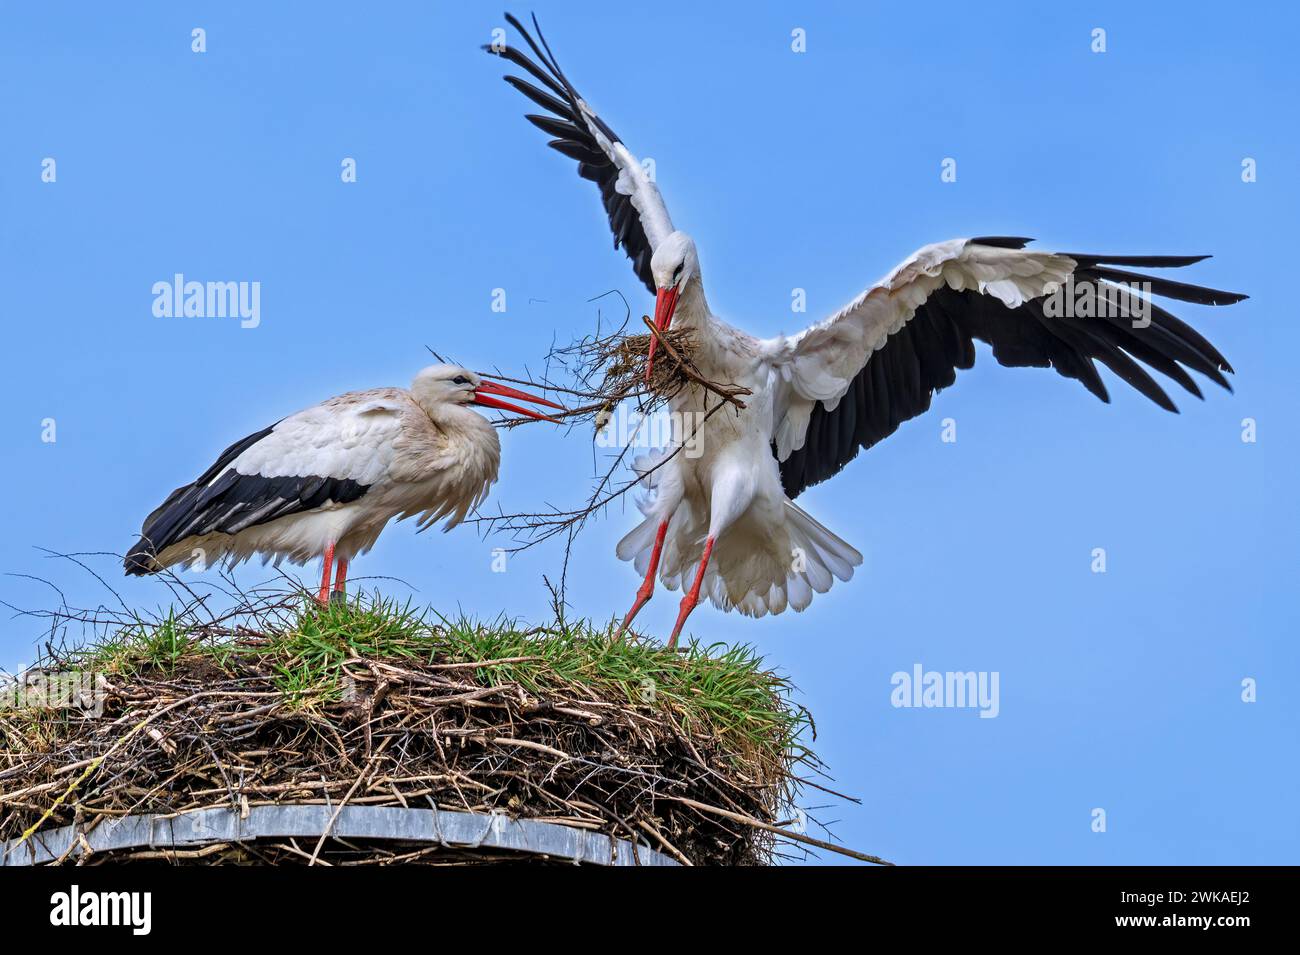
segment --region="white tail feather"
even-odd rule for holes
[[[735,609],[747,616],[758,617],[807,608],[815,593],[826,593],[837,579],[847,582],[863,561],[862,554],[787,499],[783,510],[789,546],[757,546],[744,532],[743,519],[717,542],[701,591],[721,610]],[[691,516],[688,503],[682,501],[672,519],[661,556],[659,578],[669,590],[679,590],[690,584],[703,551],[703,530]],[[618,558],[632,561],[639,575],[646,574],[661,517],[651,508],[645,508],[646,517],[617,544]]]

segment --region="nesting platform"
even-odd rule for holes
[[[151,861],[178,864],[431,864],[534,863],[762,865],[777,859],[802,773],[816,773],[816,760],[802,743],[808,715],[790,700],[791,686],[746,649],[690,647],[683,653],[582,625],[537,628],[434,619],[373,597],[321,608],[295,595],[260,601],[204,622],[191,613],[120,626],[73,650],[52,650],[39,672],[50,687],[60,674],[77,673],[93,700],[21,700],[0,705],[0,865]]]

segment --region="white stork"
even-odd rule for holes
[[[419,371],[409,389],[383,388],[347,393],[309,407],[231,445],[199,479],[175,490],[144,522],[140,539],[124,560],[127,575],[146,575],[174,565],[204,567],[223,560],[231,566],[258,554],[279,564],[283,559],[301,565],[319,555],[324,559],[319,601],[328,601],[332,568],[337,562],[333,591],[343,593],[349,561],[370,549],[389,520],[417,515],[420,530],[445,517],[444,531],[461,522],[486,496],[498,473],[500,446],[494,425],[466,406],[476,404],[550,421],[557,420],[500,399],[511,398],[561,408],[558,404],[486,379],[464,368],[439,363]]]
[[[972,367],[975,338],[991,345],[994,359],[1004,366],[1052,367],[1108,402],[1096,360],[1163,408],[1178,410],[1142,364],[1165,375],[1199,398],[1201,393],[1188,368],[1227,388],[1228,361],[1195,330],[1149,300],[1151,294],[1198,304],[1225,305],[1247,297],[1129,271],[1125,267],[1159,268],[1189,266],[1205,256],[1126,256],[1026,251],[1027,238],[1010,237],[957,239],[924,247],[835,314],[796,335],[757,339],[715,317],[706,301],[695,242],[673,226],[657,186],[611,128],[584,101],[559,67],[534,18],[539,44],[514,17],[506,16],[536,57],[500,44],[484,48],[524,70],[538,85],[513,75],[505,81],[549,113],[526,118],[554,138],[549,145],[578,162],[578,174],[598,184],[617,247],[622,244],[638,277],[656,298],[654,324],[692,330],[696,362],[707,379],[746,386],[752,393],[743,412],[726,408],[709,417],[694,440],[702,450],[700,457],[652,455],[636,464],[651,492],[642,507],[646,519],[618,543],[618,557],[633,561],[644,580],[623,627],[651,596],[656,573],[668,588],[685,590],[669,645],[673,645],[703,590],[722,611],[734,608],[753,616],[807,608],[814,594],[851,577],[862,556],[792,502],[803,490],[838,473],[856,456],[929,408],[933,394],[953,383],[957,369]],[[719,400],[700,388],[688,387],[672,400],[673,411],[702,413]]]

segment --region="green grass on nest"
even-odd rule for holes
[[[172,814],[222,806],[353,801],[374,805],[426,805],[532,817],[632,837],[681,861],[731,865],[769,862],[793,841],[836,848],[788,830],[797,797],[823,770],[810,748],[814,727],[787,677],[766,666],[751,647],[691,642],[678,650],[583,621],[529,627],[509,618],[452,617],[378,595],[362,593],[324,607],[299,592],[238,593],[234,608],[212,613],[202,599],[154,614],[63,615],[88,627],[94,637],[76,646],[48,644],[42,670],[94,672],[104,688],[102,712],[58,708],[0,709],[0,840],[68,824],[144,812]],[[294,859],[301,855],[293,845],[241,844],[229,848],[231,858]]]
[[[259,610],[258,625],[214,626],[170,609],[151,619],[139,617],[44,665],[91,670],[110,676],[166,671],[203,659],[229,676],[251,665],[272,670],[274,683],[295,706],[314,707],[340,699],[344,665],[348,660],[383,659],[421,664],[486,663],[473,671],[474,681],[486,687],[513,684],[538,697],[586,686],[593,697],[670,712],[682,729],[714,732],[730,739],[738,754],[783,763],[811,756],[804,741],[814,730],[807,710],[793,701],[794,689],[788,678],[766,667],[752,647],[691,642],[678,652],[630,634],[617,640],[614,626],[597,627],[585,620],[532,628],[506,617],[484,622],[463,615],[453,618],[376,594],[362,594],[323,607],[310,599],[283,600]]]
[[[788,828],[802,817],[795,800],[824,773],[810,746],[815,726],[787,677],[764,664],[751,647],[691,642],[677,650],[582,620],[530,627],[510,618],[451,617],[377,594],[358,594],[323,607],[298,590],[233,593],[234,607],[212,612],[205,598],[149,615],[129,611],[59,612],[50,632],[56,638],[78,621],[93,637],[75,645],[51,640],[38,667],[49,672],[95,673],[101,709],[0,705],[0,843],[66,825],[90,825],[140,813],[177,813],[289,803],[449,808],[522,817],[601,831],[694,864],[764,864],[786,857],[792,844],[855,853]],[[358,846],[321,837],[316,853],[341,864],[389,864],[398,858],[444,863],[439,845]],[[303,847],[260,839],[204,849],[204,860],[302,864]]]

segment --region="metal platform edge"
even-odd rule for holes
[[[319,837],[328,825],[330,837],[415,841],[465,848],[489,847],[547,856],[574,862],[601,865],[677,866],[681,863],[663,853],[603,834],[551,822],[512,818],[504,814],[401,807],[344,806],[330,827],[336,808],[326,805],[285,804],[249,807],[246,817],[232,808],[216,807],[175,814],[140,814],[104,821],[87,832],[84,826],[72,825],[34,834],[23,844],[16,838],[0,844],[0,866],[46,865],[66,855],[71,859],[85,851],[78,838],[81,833],[93,852],[143,848],[186,848],[221,842],[250,842],[260,838]]]

